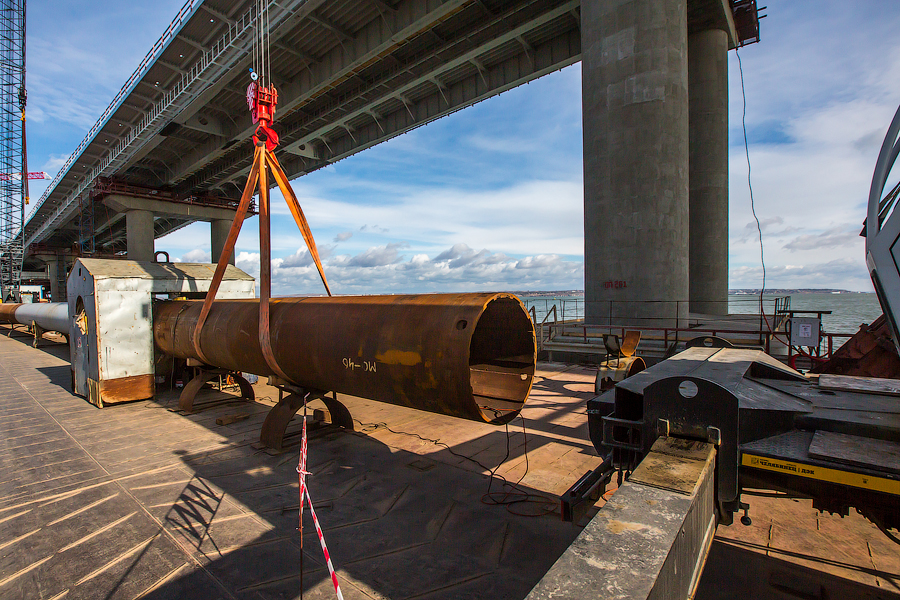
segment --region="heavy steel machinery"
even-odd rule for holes
[[[564,516],[574,520],[618,472],[620,488],[528,597],[532,600],[567,598],[692,598],[717,525],[732,525],[735,512],[742,512],[741,522],[750,524],[747,490],[811,499],[815,509],[845,516],[854,508],[895,542],[900,540],[900,380],[838,375],[804,375],[759,351],[696,346],[615,384],[615,388],[587,402],[591,442],[605,460],[601,466],[578,481],[561,499]],[[882,148],[871,185],[866,224],[866,262],[898,353],[900,346],[900,216],[894,208],[900,195],[900,183],[882,195],[900,151],[900,112],[898,108]]]

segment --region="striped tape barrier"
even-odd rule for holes
[[[300,498],[299,515],[300,525],[298,529],[302,532],[302,519],[305,500],[309,502],[310,511],[318,537],[335,590],[338,599],[343,600],[342,594],[336,574],[328,551],[323,532],[314,510],[312,501],[305,483],[306,476],[310,473],[306,470],[307,458],[307,432],[305,403],[304,406],[304,417],[302,427],[300,458],[299,464],[297,470],[299,478]]]

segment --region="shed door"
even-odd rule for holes
[[[87,316],[83,300],[80,296],[77,300],[73,326],[71,328],[75,350],[73,367],[74,371],[75,390],[75,394],[85,397],[88,395],[87,379],[88,375],[89,341]]]

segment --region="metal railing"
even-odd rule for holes
[[[559,316],[557,320],[568,321],[576,321],[584,318],[585,303],[583,298],[574,297],[570,298],[539,298],[524,298],[523,302],[531,315],[534,323],[538,325],[538,320],[543,318],[552,311]]]
[[[535,328],[536,340],[538,351],[540,351],[545,341],[544,334],[546,325],[555,325],[559,323],[556,306],[555,303],[544,315],[539,324],[537,321],[536,307],[532,306],[529,311],[532,316],[533,323],[535,324]],[[547,322],[552,314],[553,320],[552,324]]]
[[[749,295],[744,302],[763,309],[758,315],[759,324],[757,329],[740,329],[725,327],[705,327],[699,324],[688,327],[644,327],[613,325],[587,325],[583,323],[584,313],[584,298],[528,298],[524,300],[535,327],[538,351],[544,350],[544,344],[553,342],[583,345],[586,350],[593,350],[602,344],[603,334],[618,334],[623,340],[626,331],[641,330],[645,349],[648,342],[661,342],[663,347],[655,350],[666,352],[676,345],[697,337],[709,336],[724,337],[736,345],[746,347],[758,347],[770,355],[774,348],[782,351],[778,356],[784,356],[788,361],[795,362],[797,357],[807,357],[812,362],[828,360],[837,348],[854,335],[849,333],[836,333],[822,332],[819,347],[796,352],[789,340],[789,334],[784,331],[785,324],[791,313],[791,295],[760,299],[757,295]],[[732,306],[743,301],[733,297],[728,300]],[[756,316],[753,312],[739,313],[735,315]],[[767,306],[771,306],[771,313],[765,310]]]
[[[135,70],[78,146],[59,170],[35,206],[35,213],[65,175],[72,165],[83,152],[94,138],[99,130],[106,124],[109,118],[153,65],[158,57],[180,30],[184,23],[194,12],[203,0],[188,0],[157,41],[148,52]]]
[[[99,177],[90,193],[91,199],[101,199],[107,195],[114,194],[184,204],[217,208],[224,208],[236,210],[241,200],[218,196],[211,194],[189,194],[180,193],[170,190],[160,190]],[[256,200],[251,199],[247,214],[252,215],[257,214]]]
[[[801,359],[806,359],[809,363],[810,368],[827,361],[833,356],[834,352],[838,349],[855,334],[845,333],[834,333],[822,332],[819,346],[816,348],[806,348],[806,351],[800,352],[794,352],[794,346],[789,346],[787,358],[788,364],[793,368],[797,368],[797,362]],[[840,340],[840,344],[835,344],[836,339]]]
[[[603,345],[603,335],[614,334],[624,339],[626,332],[638,330],[642,333],[641,342],[645,351],[652,350],[649,354],[668,354],[675,351],[679,345],[697,337],[713,336],[726,339],[737,347],[760,349],[772,356],[774,350],[783,350],[776,354],[789,361],[796,356],[811,356],[814,362],[828,360],[843,343],[854,335],[850,333],[836,333],[823,332],[818,348],[807,349],[802,353],[798,353],[790,343],[788,334],[782,330],[778,331],[708,327],[640,327],[620,325],[589,325],[582,323],[553,322],[539,325],[538,350],[543,350],[546,343],[581,344],[585,350],[592,351]],[[647,341],[657,346],[651,350],[648,346]]]

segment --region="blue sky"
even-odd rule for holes
[[[444,118],[292,182],[325,259],[326,272],[336,293],[581,289],[583,285],[582,164],[580,65],[573,66]],[[900,24],[900,3],[798,1],[770,6],[762,23],[762,42],[741,50],[747,97],[747,124],[756,208],[763,225],[768,287],[834,287],[871,291],[863,259],[863,240],[857,237],[865,212],[865,200],[878,149],[900,97],[900,44],[892,34]],[[180,1],[163,0],[153,3],[31,1],[28,6],[29,165],[54,175],[182,5]],[[759,287],[761,280],[758,240],[751,214],[741,124],[741,92],[735,52],[730,53],[730,143],[731,217],[730,285],[734,288]],[[282,199],[275,194],[273,227],[274,293],[320,293],[321,285]],[[157,248],[183,260],[209,260],[209,226],[200,222],[157,241]],[[238,243],[238,266],[258,274],[258,223],[247,221]],[[32,197],[40,197],[41,185],[32,188]]]

